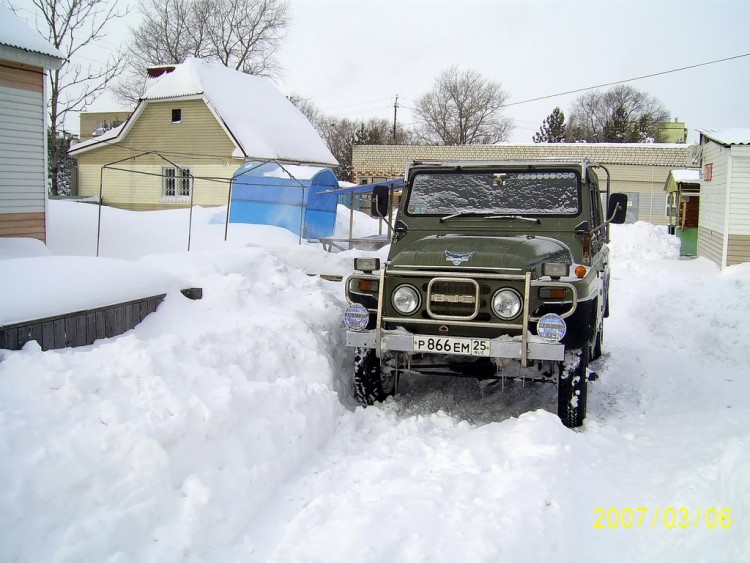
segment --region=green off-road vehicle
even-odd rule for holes
[[[566,427],[580,426],[585,418],[589,362],[602,354],[603,319],[608,316],[609,262],[608,224],[624,222],[627,203],[625,194],[609,194],[609,175],[605,167],[589,162],[415,162],[407,167],[388,260],[382,267],[378,258],[355,259],[356,272],[345,281],[347,299],[351,304],[345,314],[347,345],[355,348],[354,389],[358,401],[367,406],[396,393],[400,374],[460,375],[479,378],[520,378],[557,383],[559,416]],[[381,193],[374,196],[373,206],[382,216],[389,205]],[[607,188],[601,190],[595,169],[605,171]]]

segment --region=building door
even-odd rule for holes
[[[625,223],[633,223],[638,221],[639,200],[640,192],[626,192],[628,197],[627,210]]]

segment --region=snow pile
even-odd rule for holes
[[[485,387],[465,378],[407,378],[398,397],[366,410],[354,406],[349,393],[352,357],[342,341],[343,287],[306,274],[341,266],[356,253],[327,254],[316,244],[294,244],[280,233],[241,229],[223,243],[223,224],[211,222],[214,212],[195,210],[193,250],[177,247],[149,254],[149,244],[165,246],[187,212],[161,215],[162,225],[152,225],[150,213],[105,214],[108,232],[102,246],[204,288],[204,299],[195,302],[173,293],[134,331],[81,348],[43,352],[32,342],[19,352],[0,352],[0,558],[4,561],[273,561],[604,561],[750,561],[750,380],[746,375],[750,346],[750,266],[720,270],[706,259],[670,260],[661,227],[625,224],[612,232],[621,257],[613,260],[611,316],[606,321],[605,355],[591,366],[600,378],[589,386],[589,416],[583,429],[569,431],[554,415],[555,387],[517,383]],[[90,229],[87,212],[69,204],[50,206],[51,246],[57,255],[91,247],[88,238],[70,239],[79,218]],[[628,528],[596,527],[598,509],[646,509],[645,520]],[[687,510],[688,526],[664,518],[667,508]],[[711,509],[731,511],[730,526],[710,520]],[[135,233],[127,250],[111,233]]]
[[[3,261],[4,272],[0,280],[0,325],[11,324],[93,309],[173,292],[188,288],[186,282],[159,269],[122,260],[104,258],[44,256]]]
[[[0,260],[20,258],[27,258],[37,256],[50,256],[51,253],[42,241],[36,239],[26,238],[16,238],[2,237],[0,240]]]
[[[20,352],[6,353],[0,363],[2,429],[0,473],[2,513],[0,548],[4,560],[138,561],[169,561],[177,558],[216,555],[242,539],[249,520],[292,469],[309,456],[331,435],[342,410],[334,385],[344,347],[341,341],[339,296],[330,294],[319,278],[310,278],[261,248],[235,254],[166,256],[159,263],[181,275],[199,270],[205,298],[194,302],[173,294],[135,330],[120,338],[99,341],[93,346],[48,354],[31,342]]]
[[[610,248],[611,257],[613,262],[624,260],[636,259],[641,260],[678,259],[680,255],[680,240],[676,236],[668,234],[666,226],[656,226],[650,223],[639,221],[633,224],[610,226],[611,239]]]

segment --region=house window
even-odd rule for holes
[[[182,109],[172,109],[172,123],[180,123],[182,119],[181,110]]]
[[[189,168],[175,167],[164,167],[162,170],[162,199],[168,201],[187,201],[191,195],[193,177]]]
[[[713,173],[713,163],[707,163],[704,167],[703,179],[706,183],[712,181]]]

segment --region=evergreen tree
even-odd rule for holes
[[[558,143],[566,141],[566,132],[565,117],[563,112],[559,107],[555,107],[551,114],[545,120],[540,128],[539,132],[535,133],[533,139],[534,143]]]

